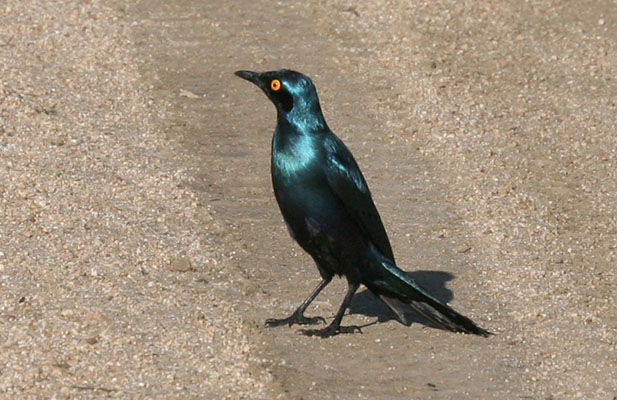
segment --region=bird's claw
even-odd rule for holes
[[[304,335],[309,336],[317,336],[322,338],[326,338],[334,336],[340,334],[358,333],[362,334],[361,327],[353,325],[351,326],[333,326],[331,325],[323,329],[300,329],[299,332]]]
[[[302,325],[312,325],[317,324],[321,322],[325,324],[325,319],[319,316],[315,317],[307,317],[302,314],[294,313],[290,317],[282,319],[269,318],[265,322],[265,327],[275,327],[283,325],[287,325],[291,326],[295,324]]]

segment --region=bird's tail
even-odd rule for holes
[[[396,313],[402,321],[406,322],[402,303],[406,304],[423,316],[441,326],[452,331],[479,335],[486,337],[493,333],[479,327],[470,319],[462,315],[447,305],[441,302],[429,294],[403,271],[398,268],[393,262],[375,251],[373,255],[378,256],[374,259],[377,264],[372,265],[372,278],[365,281],[365,285]]]

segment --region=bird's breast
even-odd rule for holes
[[[284,177],[293,178],[304,173],[311,173],[310,169],[314,168],[314,164],[319,157],[317,152],[316,145],[310,137],[301,137],[282,139],[275,137],[272,148],[272,173]]]

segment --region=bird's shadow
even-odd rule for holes
[[[377,317],[379,323],[395,320],[402,323],[394,313],[381,301],[367,289],[365,289],[354,296],[348,308],[350,314],[359,314],[371,317]],[[409,277],[415,281],[434,297],[444,303],[448,303],[453,299],[453,295],[451,291],[445,287],[445,283],[453,279],[454,275],[441,271],[431,271],[419,270],[421,271],[406,272]],[[406,306],[405,311],[405,315],[407,319],[407,326],[416,323],[428,326],[435,327],[435,325],[425,319],[410,308]]]

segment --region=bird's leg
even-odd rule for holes
[[[330,276],[323,279],[308,297],[303,302],[293,314],[287,318],[281,319],[277,319],[271,318],[266,320],[265,325],[267,327],[273,327],[287,324],[291,326],[295,324],[305,325],[310,324],[315,324],[321,321],[325,323],[325,319],[321,317],[307,317],[303,315],[306,309],[316,297],[330,282],[333,277]]]
[[[341,326],[340,324],[347,308],[353,296],[359,287],[359,283],[347,283],[349,284],[347,292],[343,301],[332,323],[327,327],[323,329],[304,329],[300,330],[301,333],[308,336],[318,336],[322,338],[326,338],[343,333],[353,333],[357,332],[362,333],[360,327],[356,326]]]

